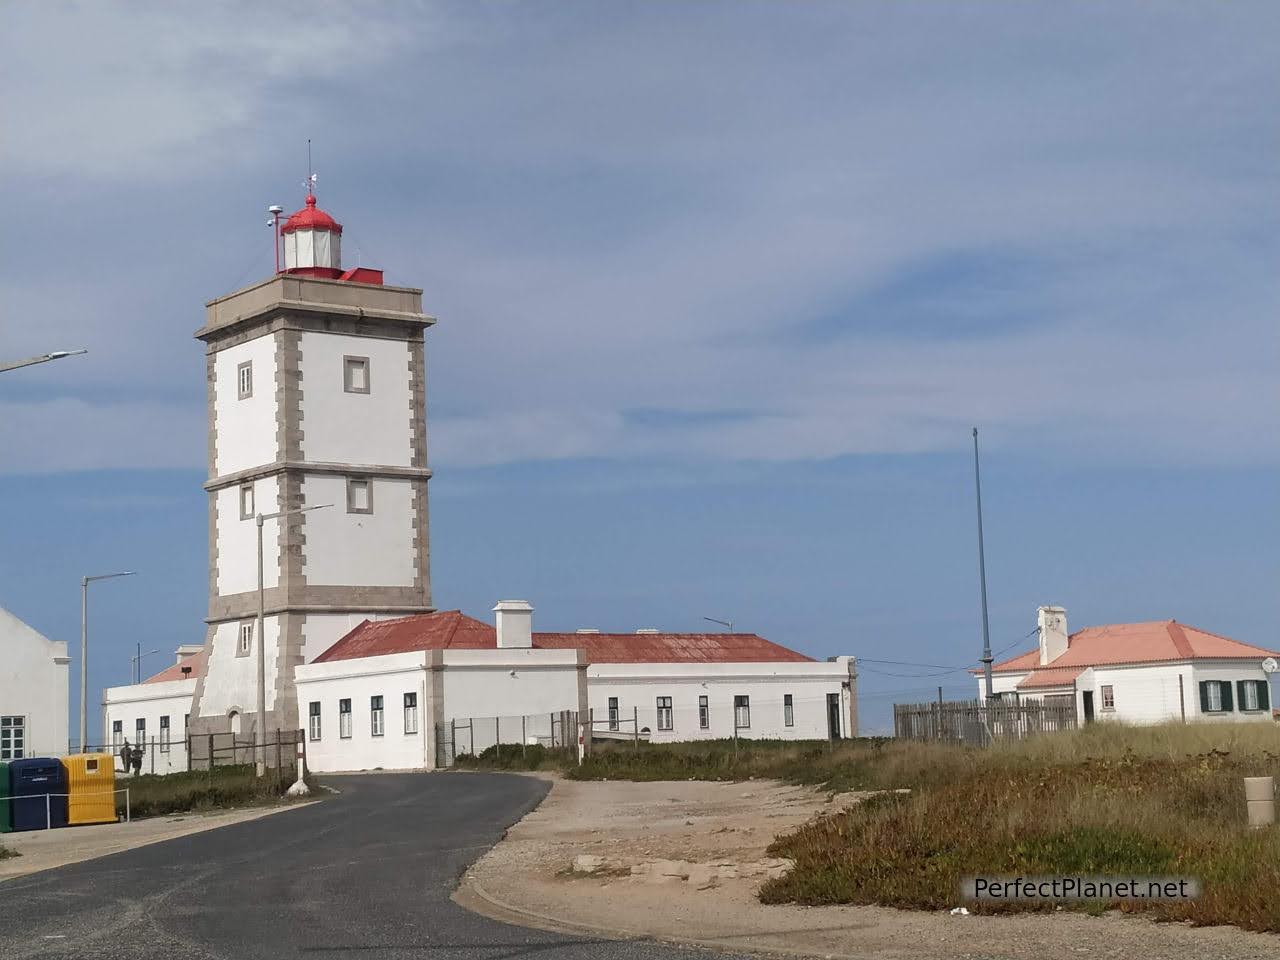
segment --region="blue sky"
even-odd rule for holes
[[[0,79],[10,91],[0,139],[0,357],[87,345],[90,355],[3,376],[0,399],[0,604],[74,648],[81,574],[137,567],[138,578],[95,587],[92,689],[125,680],[134,643],[163,650],[200,639],[206,598],[203,356],[192,338],[207,299],[264,277],[272,267],[265,206],[300,204],[307,137],[314,139],[321,203],[345,224],[345,258],[384,268],[391,282],[420,285],[439,324],[428,337],[435,601],[483,617],[498,597],[529,596],[540,628],[697,629],[709,614],[809,652],[964,667],[980,653],[969,427],[982,427],[993,642],[999,649],[1030,631],[1037,603],[1065,604],[1072,625],[1172,617],[1255,643],[1277,646],[1277,355],[1280,65],[1270,48],[1280,20],[1274,4],[592,4],[172,5],[8,4],[0,36]],[[864,717],[883,728],[890,703],[941,684],[968,693],[962,674],[865,664]]]

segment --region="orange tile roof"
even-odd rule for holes
[[[1089,627],[1070,635],[1068,650],[1045,667],[1056,669],[1071,667],[1081,670],[1086,667],[1202,659],[1260,659],[1273,655],[1273,651],[1237,641],[1171,620]],[[1036,649],[994,665],[992,669],[998,672],[1023,672],[1039,668],[1039,653]]]
[[[197,679],[204,675],[207,661],[207,645],[196,652],[188,656],[141,682],[149,684],[187,679]],[[192,668],[189,675],[183,676],[182,669],[185,665]]]
[[[531,640],[535,649],[583,649],[592,663],[732,662],[809,662],[813,659],[753,634],[689,633],[634,634],[535,632]],[[388,620],[363,622],[311,662],[325,662],[424,650],[447,649],[497,649],[495,627],[454,610]]]
[[[1041,688],[1067,686],[1071,686],[1084,668],[1068,668],[1058,669],[1047,668],[1035,670],[1017,684],[1017,689]]]

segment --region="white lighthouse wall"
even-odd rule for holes
[[[216,449],[213,476],[221,476],[276,461],[277,456],[276,344],[274,335],[265,335],[218,352],[214,355],[215,378],[214,428],[216,432]],[[238,391],[238,371],[241,363],[252,362],[252,395],[240,400]]]
[[[413,488],[410,481],[377,477],[371,480],[372,513],[347,513],[347,478],[343,476],[309,474],[304,477],[302,486],[304,502],[308,505],[333,504],[331,508],[308,512],[304,529],[307,584],[313,585],[384,586],[414,586],[415,568]]]
[[[246,656],[238,656],[239,621],[218,623],[213,636],[200,704],[200,715],[204,717],[226,716],[233,708],[243,714],[242,729],[246,732],[257,708],[257,644]],[[276,616],[266,616],[264,623],[266,638],[265,656],[266,710],[273,710],[275,681],[279,649],[279,622]]]
[[[333,334],[306,332],[301,337],[301,368],[303,376],[302,414],[304,427],[302,443],[303,457],[309,461],[404,467],[411,466],[410,352],[407,342]],[[344,357],[368,357],[368,393],[345,392]]]
[[[217,491],[217,554],[218,594],[224,596],[257,590],[257,528],[254,518],[240,519],[240,486],[234,485]],[[264,588],[273,588],[279,583],[280,553],[278,545],[278,520],[264,520],[263,532],[264,554]],[[278,511],[278,477],[272,476],[254,480],[255,511],[266,513]]]
[[[303,650],[304,662],[309,663],[356,627],[366,620],[382,620],[398,618],[401,614],[393,613],[387,614],[365,611],[346,613],[307,613],[303,627],[304,646]]]

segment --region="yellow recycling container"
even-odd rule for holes
[[[67,772],[68,792],[68,825],[116,822],[114,756],[102,753],[71,754],[61,760]]]

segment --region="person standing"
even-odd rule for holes
[[[122,773],[128,773],[131,766],[131,748],[128,740],[126,738],[119,750],[119,757],[121,761],[122,769]]]

